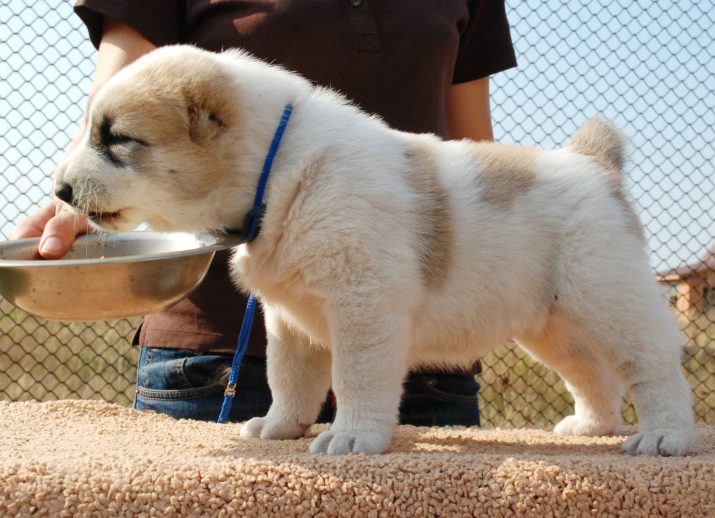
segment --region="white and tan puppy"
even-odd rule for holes
[[[258,239],[236,249],[232,265],[236,282],[262,300],[268,332],[268,378],[274,401],[267,415],[245,423],[242,436],[281,439],[301,437],[315,421],[329,386],[337,396],[337,416],[330,429],[317,436],[309,449],[332,454],[385,451],[397,422],[403,378],[411,366],[467,365],[511,337],[563,377],[575,400],[575,412],[555,427],[562,434],[609,434],[620,424],[620,405],[625,389],[632,390],[641,430],[623,445],[628,453],[684,455],[694,437],[691,392],[679,368],[679,333],[650,272],[640,227],[622,189],[622,139],[612,127],[600,121],[587,122],[564,150],[549,151],[467,141],[445,142],[433,136],[398,132],[364,113],[331,90],[316,88],[299,76],[235,51],[218,55],[180,45],[156,50],[120,72],[98,92],[90,107],[87,134],[56,170],[56,192],[108,230],[128,230],[145,221],[159,230],[211,231],[240,227],[252,204],[262,164],[285,104],[295,106],[266,189],[267,210]]]

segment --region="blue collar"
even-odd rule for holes
[[[243,226],[240,231],[230,230],[227,232],[238,234],[248,243],[252,242],[258,235],[266,208],[263,198],[266,186],[274,158],[276,154],[284,132],[293,110],[292,104],[287,104],[284,109],[282,116],[276,130],[268,152],[264,162],[263,167],[256,190],[253,207],[248,213],[244,219]]]

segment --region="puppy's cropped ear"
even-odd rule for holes
[[[235,80],[216,61],[215,57],[209,57],[202,55],[195,60],[187,61],[176,67],[181,70],[179,82],[188,119],[188,126],[189,136],[192,141],[200,145],[207,145],[222,134],[227,128],[232,127],[236,120],[236,94],[234,86]]]
[[[189,136],[192,141],[200,145],[207,145],[220,134],[225,124],[219,115],[209,108],[200,105],[192,101],[188,106]]]

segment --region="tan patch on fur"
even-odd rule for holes
[[[106,118],[112,121],[112,131],[143,140],[148,145],[136,148],[136,155],[127,159],[137,171],[147,175],[160,175],[167,184],[176,190],[176,194],[187,199],[192,199],[210,192],[226,172],[230,157],[224,155],[225,146],[215,146],[224,133],[229,134],[232,142],[240,142],[241,126],[240,102],[225,93],[234,90],[227,86],[234,79],[214,61],[198,54],[190,59],[177,59],[165,60],[134,74],[132,83],[113,88],[110,96],[98,96],[91,110],[92,128],[90,138],[93,144],[99,143],[101,122]],[[234,150],[237,145],[227,146]]]
[[[416,141],[405,151],[409,166],[404,176],[415,195],[416,203],[414,211],[419,226],[417,232],[419,239],[421,273],[426,286],[432,289],[438,288],[446,280],[453,254],[453,225],[448,196],[438,177],[435,163],[426,144]]]
[[[103,98],[100,114],[93,110],[92,119],[95,131],[103,115],[114,119],[120,130],[125,127],[141,132],[143,125],[150,125],[148,132],[154,139],[151,143],[164,144],[186,136],[189,131],[196,133],[200,122],[210,127],[209,131],[215,136],[215,126],[223,127],[238,123],[241,117],[236,108],[241,104],[225,92],[236,91],[227,86],[235,80],[217,62],[200,53],[190,58],[176,56],[171,59],[150,63],[139,73],[134,73],[132,83],[125,89],[112,92],[112,98]]]
[[[482,200],[506,209],[510,207],[516,196],[529,191],[536,180],[534,163],[537,151],[532,149],[508,145],[480,142],[473,145],[472,154],[480,169],[477,179],[482,187]]]

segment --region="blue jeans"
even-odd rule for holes
[[[211,421],[216,421],[222,404],[227,375],[232,363],[232,355],[208,353],[196,353],[188,350],[142,347],[137,372],[137,386],[134,407],[139,410],[155,411],[175,417]],[[460,375],[421,372],[410,374],[405,382],[405,389],[400,409],[400,423],[422,426],[445,425],[480,425],[477,398],[478,384],[472,375]],[[241,365],[236,393],[229,421],[241,422],[257,416],[264,416],[270,407],[271,396],[266,377],[266,364],[263,358],[245,357]],[[333,420],[335,410],[332,398],[327,396],[318,422],[329,422]]]

